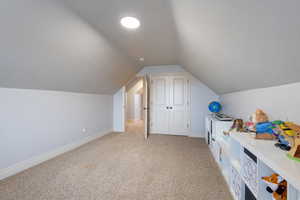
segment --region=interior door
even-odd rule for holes
[[[151,117],[150,128],[152,133],[168,133],[169,131],[169,118],[168,111],[169,113],[168,106],[169,92],[167,92],[168,90],[168,78],[164,76],[155,76],[157,77],[152,77],[151,82],[151,104],[150,102],[151,110]]]
[[[143,111],[144,127],[144,135],[146,140],[148,138],[149,128],[149,123],[148,125],[149,117],[149,100],[148,102],[149,94],[149,89],[148,78],[149,77],[145,76],[143,78]]]
[[[185,76],[170,76],[169,78],[170,98],[169,102],[170,116],[169,125],[170,129],[170,133],[177,135],[186,135],[187,132],[189,128],[188,115],[188,113],[189,115],[187,103],[188,105],[188,91],[187,89],[188,81]]]

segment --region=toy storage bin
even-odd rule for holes
[[[258,160],[258,196],[260,200],[272,200],[272,194],[267,191],[266,189],[268,185],[261,179],[261,177],[273,175],[271,174],[275,173],[271,168],[266,165],[260,160]]]
[[[244,153],[241,159],[241,174],[242,178],[255,197],[257,198],[258,194],[258,172],[257,157],[248,150],[245,147],[244,149]]]

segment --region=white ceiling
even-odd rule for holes
[[[76,13],[91,24],[98,30],[105,35],[126,54],[134,60],[138,60],[142,56],[145,60],[142,65],[160,65],[177,64],[178,61],[176,53],[178,48],[177,44],[176,31],[171,9],[170,8],[170,4],[165,0],[85,0],[64,0],[67,6],[71,7]],[[141,27],[136,30],[129,30],[121,26],[120,25],[120,19],[126,16],[132,16],[138,18],[141,23]]]
[[[47,1],[29,0],[23,3],[17,0],[12,0],[7,3],[1,3],[1,16],[0,21],[1,27],[0,72],[0,86],[5,87],[48,89],[82,92],[103,93],[112,93],[128,80],[144,65],[163,65],[180,64],[216,92],[220,94],[236,91],[277,85],[300,81],[300,58],[299,54],[300,38],[300,22],[299,17],[300,1],[292,0],[288,1],[276,0],[269,1],[263,0],[240,1],[236,0],[107,0],[63,0],[64,4],[51,0]],[[120,26],[119,21],[122,16],[134,16],[140,19],[141,27],[137,30],[126,30]],[[141,57],[145,58],[144,62],[137,61]]]
[[[102,33],[95,29],[88,23],[79,17],[72,11],[61,4],[53,0],[42,1],[38,0],[29,0],[25,1],[13,0],[1,2],[0,11],[1,15],[0,20],[1,29],[0,44],[0,87],[52,90],[54,90],[89,93],[110,94],[114,93],[120,86],[128,81],[140,68],[140,67],[113,45]]]
[[[300,81],[300,57],[299,53],[300,45],[300,22],[299,17],[300,1],[294,0],[285,1],[279,0],[251,0],[247,1],[233,0],[171,0],[174,19],[177,25],[178,35],[180,46],[181,64],[211,88],[219,94],[242,90],[272,86]]]

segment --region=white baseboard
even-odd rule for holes
[[[16,174],[20,172],[30,168],[48,160],[79,147],[85,144],[103,136],[113,131],[111,130],[107,130],[105,131],[99,132],[98,134],[91,136],[86,137],[79,141],[60,147],[49,152],[44,153],[40,155],[36,156],[33,157],[15,164],[11,166],[6,168],[0,169],[0,180]]]
[[[204,139],[205,137],[201,135],[188,135],[189,137],[194,138],[200,138]]]

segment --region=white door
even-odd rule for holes
[[[176,135],[187,135],[190,128],[190,124],[189,119],[190,119],[189,92],[190,94],[189,88],[190,88],[188,79],[182,75],[176,76],[156,76],[152,78],[151,85],[151,129],[151,133],[156,133]]]
[[[148,115],[149,115],[148,111],[149,109],[148,100],[149,94],[148,96],[149,91],[148,88],[149,86],[148,81],[148,77],[146,76],[144,77],[143,78],[143,112],[144,128],[144,135],[146,140],[148,137],[149,128],[148,121]]]
[[[151,97],[150,107],[151,109],[151,120],[150,124],[151,132],[154,133],[168,133],[169,129],[169,122],[168,124],[169,118],[169,110],[167,109],[169,101],[168,78],[164,76],[156,76],[158,77],[153,77],[151,80],[151,93],[150,91]]]
[[[189,127],[188,114],[189,114],[188,109],[188,89],[187,91],[188,82],[185,76],[173,76],[169,77],[169,89],[170,93],[169,106],[170,111],[169,116],[170,114],[169,123],[169,130],[172,134],[179,135],[183,135],[187,132]]]

